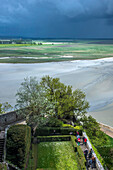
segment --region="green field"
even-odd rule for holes
[[[60,61],[80,60],[81,59],[96,59],[108,57],[113,57],[113,41],[110,41],[110,42],[106,40],[102,41],[96,40],[98,41],[90,41],[86,40],[88,41],[84,41],[64,42],[53,42],[55,43],[45,44],[48,42],[42,42],[42,45],[18,44],[10,44],[4,45],[6,44],[0,44],[0,63],[34,63]]]
[[[36,168],[39,169],[43,169],[54,170],[52,169],[59,170],[59,169],[66,170],[78,170],[76,156],[72,146],[71,142],[42,142],[42,143],[34,145],[33,144],[32,151],[32,159],[29,160],[28,170],[35,170]]]

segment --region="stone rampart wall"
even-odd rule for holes
[[[0,115],[0,130],[3,130],[4,126],[5,128],[6,126],[16,122],[17,121],[21,120],[23,118],[17,114],[17,111],[13,111],[11,112],[10,112],[3,114]]]

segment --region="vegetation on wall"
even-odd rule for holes
[[[108,169],[113,170],[113,138],[110,137],[106,135],[107,141],[106,145],[102,145],[96,146],[96,147],[98,151],[101,155]]]
[[[86,132],[90,139],[92,144],[94,145],[93,150],[94,150],[96,154],[103,166],[107,166],[108,169],[111,169],[113,166],[113,138],[112,138],[108,136],[103,132],[100,130],[99,123],[93,118],[91,117],[93,116],[88,116],[90,117],[84,117],[83,126],[86,131]]]

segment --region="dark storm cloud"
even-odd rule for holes
[[[110,37],[111,35],[113,38],[113,31],[111,31],[113,28],[113,0],[9,0],[0,0],[0,34],[10,34],[31,36],[42,37],[74,37],[79,37],[98,36]]]

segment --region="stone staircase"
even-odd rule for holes
[[[5,134],[6,133],[2,132],[0,134],[0,162],[3,162],[4,152],[4,148],[5,138]]]

